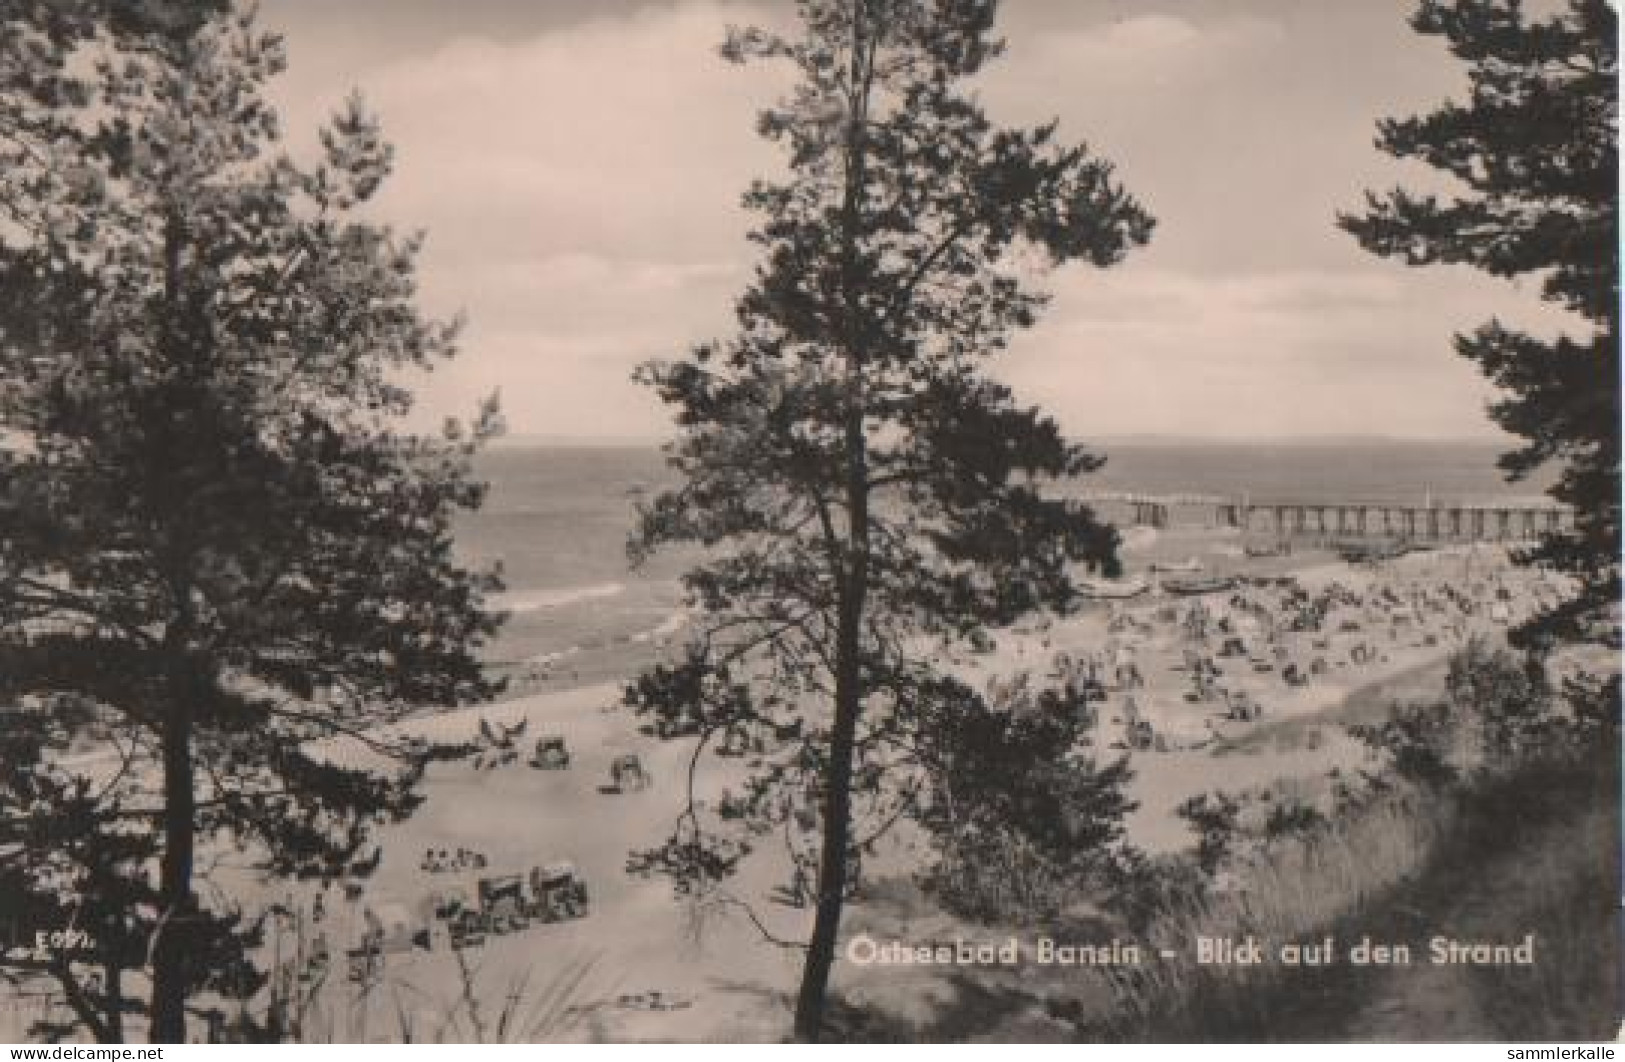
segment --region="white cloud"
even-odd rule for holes
[[[1132,18],[1084,26],[1016,22],[1051,9],[1010,4],[1009,53],[978,86],[996,120],[1033,121],[1060,115],[1062,136],[1099,145],[1160,220],[1152,245],[1113,270],[1068,269],[1053,277],[1058,298],[1038,328],[1020,338],[1000,372],[1078,433],[1179,432],[1224,434],[1377,432],[1444,436],[1483,431],[1486,390],[1473,368],[1449,350],[1449,335],[1533,295],[1451,270],[1409,271],[1372,260],[1332,224],[1336,209],[1354,205],[1380,159],[1370,147],[1372,117],[1396,106],[1383,92],[1411,98],[1441,57],[1413,52],[1401,19],[1359,45],[1303,35],[1315,22],[1253,17],[1227,5],[1145,3]],[[785,17],[784,4],[692,0],[510,41],[463,39],[391,62],[358,62],[341,83],[320,72],[347,68],[316,38],[293,40],[293,77],[280,93],[297,139],[307,139],[313,120],[358,82],[398,148],[397,173],[378,204],[387,217],[430,230],[424,262],[424,299],[433,313],[468,312],[465,355],[424,383],[425,421],[469,409],[476,398],[500,386],[513,429],[524,433],[651,435],[666,429],[655,399],[628,381],[635,364],[728,332],[733,301],[755,261],[738,197],[752,178],[776,171],[778,152],[754,135],[755,113],[786,88],[785,70],[728,65],[715,54],[726,26]],[[1392,65],[1410,62],[1410,82],[1359,73],[1358,50]]]
[[[1284,42],[1284,33],[1277,23],[1250,16],[1236,16],[1205,26],[1176,15],[1153,12],[1092,26],[1043,33],[1010,41],[1005,64],[990,68],[986,78],[998,95],[1020,96],[1057,81],[1082,81],[1095,86],[1125,86],[1140,91],[1152,86],[1189,85],[1216,75],[1237,61]],[[1044,103],[1041,95],[1032,102]]]
[[[776,166],[775,151],[754,135],[755,112],[786,85],[782,72],[728,64],[715,53],[728,23],[764,23],[772,14],[747,4],[699,2],[577,25],[532,39],[503,42],[464,38],[425,54],[355,75],[396,149],[396,172],[374,206],[379,215],[429,229],[422,270],[425,304],[435,314],[467,313],[463,358],[425,380],[423,408],[437,418],[501,384],[510,422],[521,431],[654,432],[660,425],[657,410],[627,380],[633,364],[653,355],[679,355],[688,344],[728,326],[733,298],[748,271],[747,218],[737,204],[749,179]],[[280,92],[291,128],[304,135],[349,86],[294,81]]]
[[[1014,344],[1002,373],[1024,398],[1056,411],[1069,431],[1084,435],[1152,433],[1224,436],[1382,434],[1446,438],[1494,433],[1482,414],[1492,390],[1451,345],[1451,332],[1470,330],[1493,314],[1535,331],[1550,331],[1558,316],[1529,306],[1519,314],[1505,284],[1463,269],[1447,271],[1419,299],[1413,270],[1367,262],[1345,273],[1314,270],[1209,276],[1131,263],[1106,272],[1068,269],[1052,277],[1056,297],[1046,317]]]
[[[449,215],[462,223],[444,239],[450,253],[472,259],[493,253],[568,251],[674,260],[735,250],[740,229],[735,207],[746,176],[772,167],[773,152],[750,133],[756,109],[777,91],[777,81],[760,69],[727,65],[715,54],[725,23],[761,17],[749,9],[700,2],[627,19],[588,23],[530,41],[502,44],[479,40],[459,41],[423,59],[395,66],[372,78],[366,90],[398,145],[403,170],[383,205],[406,216]]]

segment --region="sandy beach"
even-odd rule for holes
[[[459,744],[487,732],[513,734],[508,762],[436,762],[427,769],[424,805],[405,823],[378,829],[382,860],[353,890],[262,880],[219,845],[200,853],[200,893],[206,901],[254,913],[276,903],[289,915],[274,922],[263,959],[294,978],[300,951],[324,943],[331,957],[325,972],[304,983],[307,1037],[325,1040],[471,1039],[499,1035],[510,1040],[751,1040],[782,1034],[801,954],[768,940],[805,938],[812,914],[778,899],[788,862],[771,844],[745,859],[724,893],[701,902],[676,895],[669,880],[628,873],[628,856],[665,840],[684,806],[692,739],[662,740],[640,732],[615,680],[575,685],[556,672],[558,686],[483,706],[421,715],[369,731],[370,741]],[[1089,681],[1096,694],[1086,752],[1100,762],[1127,755],[1133,769],[1129,842],[1148,853],[1175,852],[1193,841],[1175,808],[1196,793],[1272,788],[1312,803],[1326,795],[1326,772],[1358,766],[1368,753],[1342,727],[1392,702],[1437,694],[1448,655],[1472,637],[1500,638],[1508,625],[1558,589],[1548,577],[1509,565],[1504,549],[1456,546],[1357,567],[1309,550],[1287,557],[1246,557],[1233,535],[1131,535],[1124,552],[1130,574],[1161,581],[1151,566],[1172,561],[1235,580],[1221,592],[1183,596],[1162,588],[999,632],[988,652],[961,657],[954,668],[995,696],[1023,673],[1036,683]],[[478,948],[392,946],[373,979],[348,980],[344,955],[368,933],[368,912],[399,912],[423,926],[428,896],[453,890],[475,897],[480,879],[559,862],[571,862],[591,892],[587,917],[488,935]],[[886,976],[838,961],[835,984],[893,1013],[916,1011],[942,987],[932,971]],[[928,926],[932,933],[986,933],[934,909],[870,910],[863,894],[849,906],[847,931],[869,924]],[[909,881],[930,859],[918,836],[900,829],[865,869],[872,879]],[[740,760],[707,758],[695,775],[695,796],[703,808],[740,778]],[[316,747],[323,757],[358,766],[383,763],[361,740],[337,737]],[[618,791],[611,784],[611,761],[635,753],[652,779],[648,788]],[[567,770],[540,770],[526,763],[538,740],[562,737],[571,756]],[[627,672],[682,634],[670,621],[628,658]],[[1256,706],[1258,714],[1239,719],[1236,703]],[[480,1005],[466,1006],[465,979]],[[94,774],[93,756],[74,765]]]
[[[767,849],[746,858],[726,897],[699,904],[676,896],[669,881],[627,873],[628,854],[663,841],[683,806],[691,743],[641,735],[615,683],[599,683],[411,719],[374,734],[452,743],[523,724],[518,761],[487,770],[462,762],[433,764],[425,780],[426,803],[409,822],[380,831],[383,860],[356,900],[327,889],[320,926],[311,919],[315,894],[259,884],[223,862],[212,867],[208,886],[243,903],[282,901],[304,921],[274,945],[291,950],[294,936],[324,933],[336,959],[308,1021],[329,1039],[456,1038],[471,1035],[469,1014],[458,1006],[464,964],[491,1022],[505,997],[516,999],[511,1039],[748,1039],[781,1033],[800,955],[769,941],[751,919],[779,938],[804,937],[811,913],[772,899],[787,870],[781,856]],[[1157,591],[1129,601],[1091,604],[1077,614],[1001,633],[992,651],[966,660],[963,671],[977,681],[1004,681],[1024,671],[1040,681],[1057,681],[1059,658],[1077,674],[1083,660],[1131,659],[1133,675],[1103,674],[1091,749],[1098,760],[1128,754],[1135,771],[1130,841],[1151,853],[1188,846],[1190,832],[1173,811],[1186,797],[1211,790],[1300,784],[1310,799],[1328,770],[1358,763],[1365,750],[1342,732],[1337,713],[1359,690],[1424,691],[1438,683],[1446,655],[1474,635],[1494,636],[1550,589],[1537,574],[1511,569],[1500,552],[1477,547],[1414,554],[1367,569],[1304,554],[1292,576],[1252,576],[1223,593],[1186,597]],[[513,873],[561,859],[573,862],[591,889],[591,912],[585,919],[532,926],[459,953],[411,948],[388,952],[379,980],[364,987],[344,980],[342,948],[362,932],[366,908],[420,908],[427,893],[456,886],[472,896],[480,875]],[[918,871],[925,855],[900,831],[888,855],[867,869],[882,877]],[[618,793],[609,785],[611,760],[635,752],[653,779],[648,789]],[[546,734],[564,737],[572,758],[567,770],[537,770],[524,762],[532,745]],[[697,776],[696,798],[711,802],[738,774],[733,761],[709,759]],[[911,988],[874,983],[871,973],[839,963],[835,981],[906,1004]],[[425,856],[461,849],[481,855],[484,867],[429,873]],[[1220,694],[1195,697],[1191,661],[1213,659]],[[373,755],[351,738],[326,743],[323,754],[357,764]],[[1228,704],[1239,697],[1259,706],[1257,718],[1237,720]],[[1136,748],[1130,717],[1149,724],[1149,744]],[[1144,570],[1153,544],[1143,538],[1129,565]],[[1246,562],[1211,549],[1204,570],[1228,557],[1238,574]],[[1319,629],[1294,630],[1292,620],[1308,610]],[[1295,663],[1307,680],[1289,684],[1282,671]],[[848,915],[852,925],[866,918],[861,897]],[[1243,642],[1244,652],[1218,656],[1232,638]],[[1209,625],[1200,639],[1193,634],[1194,616]]]

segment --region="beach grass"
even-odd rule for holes
[[[1617,1021],[1617,872],[1605,855],[1618,840],[1619,822],[1612,769],[1588,757],[1540,757],[1455,791],[1397,788],[1332,826],[1266,849],[1236,871],[1236,887],[1217,896],[1184,896],[1163,910],[1151,934],[1155,945],[1185,953],[1198,937],[1261,940],[1269,958],[1282,943],[1334,941],[1333,961],[1323,964],[1197,965],[1186,954],[1122,980],[1114,1013],[1083,1022],[1080,1033],[1111,1040],[1292,1041],[1495,1039],[1535,1040],[1611,1038]],[[1518,942],[1533,933],[1537,944],[1532,965],[1432,965],[1427,944],[1437,936],[1465,942]],[[1349,949],[1360,940],[1409,946],[1408,966],[1361,965],[1349,962]]]

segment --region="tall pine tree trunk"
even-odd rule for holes
[[[164,843],[160,871],[160,917],[158,935],[153,947],[150,1041],[165,1043],[185,1043],[186,944],[193,919],[192,877],[195,842],[195,801],[192,751],[193,711],[199,684],[188,654],[194,626],[191,574],[195,560],[181,528],[169,543],[162,567],[176,611],[176,618],[166,634],[168,712],[163,722],[162,739],[164,801],[163,808]],[[170,206],[164,224],[164,311],[161,340],[167,362],[183,369],[193,369],[202,360],[183,323],[185,318],[183,260],[188,238],[184,216],[178,204]],[[182,453],[191,440],[160,433],[156,449],[161,470]],[[163,492],[180,516],[186,493],[173,484],[164,484],[172,489]],[[178,416],[192,411],[187,400],[176,398],[173,412]]]
[[[824,782],[823,835],[817,888],[816,915],[798,995],[793,1034],[801,1042],[819,1040],[847,888],[851,829],[851,789],[857,729],[864,699],[861,645],[861,635],[867,589],[869,524],[866,450],[860,404],[855,402],[848,419],[849,468],[848,472],[849,540],[852,556],[843,581],[836,651],[835,710]],[[860,378],[854,360],[848,360],[853,369],[850,379],[858,395]]]
[[[174,699],[163,737],[164,787],[164,844],[160,878],[161,925],[153,951],[150,1042],[184,1043],[186,1034],[185,1006],[186,992],[187,941],[195,919],[192,886],[195,839],[195,804],[192,747],[192,684],[183,682]]]
[[[123,1012],[121,1006],[123,999],[122,958],[110,957],[104,962],[104,972],[106,988],[105,998],[108,1002],[105,1013],[106,1043],[123,1043],[125,1038],[123,1020]]]
[[[821,1033],[831,970],[833,965],[847,885],[851,828],[851,788],[857,729],[864,698],[861,638],[869,575],[868,543],[870,534],[867,445],[863,422],[863,384],[861,360],[854,342],[847,347],[846,488],[849,519],[847,541],[850,557],[842,572],[836,650],[836,688],[830,751],[824,779],[823,835],[818,877],[816,916],[798,995],[794,1032],[797,1041],[815,1042]]]
[[[864,697],[861,651],[861,635],[866,604],[870,524],[862,326],[858,300],[863,284],[857,253],[866,165],[864,156],[870,55],[866,51],[868,9],[862,0],[853,3],[846,152],[842,211],[841,288],[846,303],[841,337],[845,366],[845,488],[848,517],[846,546],[850,552],[839,587],[840,609],[836,651],[836,689],[829,761],[825,771],[824,822],[815,922],[798,994],[794,1031],[798,1041],[816,1041],[821,1031],[847,885],[851,823],[851,786],[857,727]]]
[[[845,896],[850,833],[852,761],[861,700],[858,637],[861,610],[850,607],[844,611],[838,638],[838,672],[835,696],[835,714],[828,765],[825,772],[824,829],[818,876],[815,924],[806,956],[796,1007],[794,1034],[798,1041],[813,1042],[819,1039],[825,1010],[828,985],[834,959]]]

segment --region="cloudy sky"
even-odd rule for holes
[[[1490,392],[1449,346],[1449,335],[1494,314],[1519,322],[1540,320],[1535,291],[1452,268],[1415,270],[1369,256],[1332,224],[1336,211],[1357,206],[1363,189],[1430,179],[1373,149],[1374,121],[1461,95],[1462,75],[1440,45],[1408,29],[1409,0],[1006,0],[1000,17],[1009,50],[978,87],[994,118],[1026,124],[1058,116],[1063,134],[1104,154],[1159,222],[1152,244],[1109,271],[1070,266],[1047,278],[1055,299],[1039,326],[1020,337],[997,372],[1078,435],[1171,434],[1233,437],[1362,434],[1428,437],[1492,436],[1482,410]],[[407,227],[427,228],[423,298],[433,313],[466,313],[465,355],[422,385],[424,419],[462,412],[497,387],[513,432],[584,438],[664,436],[667,419],[657,402],[628,381],[637,362],[681,355],[692,341],[723,334],[752,261],[737,197],[753,176],[774,171],[777,156],[751,132],[755,110],[784,88],[783,72],[725,64],[714,51],[728,24],[782,22],[790,10],[784,0],[269,0],[262,17],[287,35],[291,68],[278,90],[293,143],[311,141],[314,122],[359,88],[397,146],[397,171],[377,210]]]

